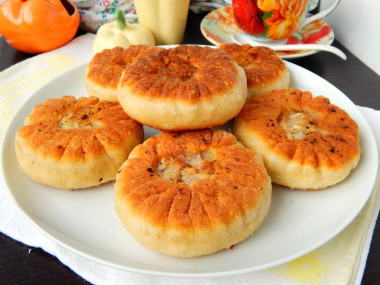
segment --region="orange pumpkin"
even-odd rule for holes
[[[12,47],[20,51],[33,54],[49,51],[64,45],[73,39],[78,29],[80,18],[78,10],[69,0],[4,0],[0,5],[0,33]]]

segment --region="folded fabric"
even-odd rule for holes
[[[72,0],[72,2],[78,9],[81,18],[80,23],[81,28],[85,31],[90,32],[96,32],[103,24],[111,22],[115,20],[115,12],[117,8],[123,11],[127,21],[132,22],[137,22],[137,18],[136,11],[133,0]]]
[[[280,266],[261,271],[226,277],[204,278],[175,278],[135,273],[112,268],[98,263],[81,256],[61,246],[47,237],[30,224],[15,204],[8,194],[4,181],[0,181],[0,231],[14,239],[32,247],[38,247],[53,255],[79,275],[90,282],[96,284],[237,284],[360,284],[366,261],[376,219],[380,207],[379,184],[379,175],[376,187],[366,205],[357,218],[342,232],[329,242],[316,250],[302,257]],[[87,34],[75,39],[66,46],[50,52],[38,55],[19,63],[0,73],[0,139],[3,140],[6,128],[9,124],[12,117],[23,104],[39,87],[68,70],[89,61],[92,57],[93,34]],[[380,147],[380,130],[375,123],[380,121],[380,112],[369,108],[358,107],[371,126],[376,138],[378,147]]]

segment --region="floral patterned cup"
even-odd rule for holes
[[[329,8],[309,18],[305,18],[308,8],[308,0],[232,0],[233,13],[236,24],[240,29],[246,33],[255,36],[257,40],[274,41],[283,40],[288,38],[294,33],[311,21],[325,17],[339,4],[340,0],[338,0]]]

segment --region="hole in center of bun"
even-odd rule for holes
[[[313,132],[320,132],[326,135],[326,131],[319,129],[316,120],[310,115],[304,112],[289,113],[291,114],[282,115],[279,119],[279,126],[285,130],[287,139],[293,140],[299,140],[303,139],[308,135]]]
[[[170,182],[175,183],[183,182],[190,185],[204,178],[208,178],[215,174],[217,165],[216,160],[215,153],[210,150],[197,153],[193,152],[185,152],[175,156],[169,157],[165,157],[160,160],[156,168],[156,172],[158,176]]]
[[[93,121],[91,118],[94,114],[92,110],[88,108],[77,110],[68,112],[61,117],[59,121],[58,126],[60,129],[71,129],[92,128],[96,128],[100,126],[98,122]]]
[[[198,68],[187,60],[182,58],[178,56],[179,57],[168,58],[164,58],[163,62],[163,66],[160,68],[158,73],[160,78],[172,81],[177,80],[184,82],[188,81],[196,75]]]

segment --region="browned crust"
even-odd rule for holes
[[[88,66],[87,80],[90,80],[101,86],[116,89],[122,73],[127,66],[131,64],[135,61],[137,57],[144,56],[149,54],[156,53],[163,49],[158,47],[146,45],[132,45],[127,48],[117,47],[111,49],[107,49],[94,55]]]
[[[297,89],[290,89],[286,90],[274,91],[263,95],[249,99],[236,119],[236,123],[243,121],[250,130],[259,135],[262,139],[272,151],[280,156],[293,161],[298,161],[301,165],[324,166],[332,169],[343,167],[346,163],[357,159],[360,154],[359,137],[359,132],[358,125],[345,111],[330,103],[329,99],[323,96],[313,97],[310,92],[303,92]],[[304,112],[311,118],[308,122],[309,126],[321,130],[325,133],[318,131],[312,131],[306,134],[303,139],[287,139],[286,132],[279,124],[281,118],[295,112]]]
[[[59,99],[48,99],[44,103],[37,105],[32,113],[26,120],[24,126],[19,129],[17,136],[23,139],[23,143],[44,157],[48,157],[58,161],[73,161],[88,160],[123,146],[126,139],[131,133],[142,141],[143,137],[143,132],[142,125],[131,119],[123,110],[119,103],[115,102],[101,101],[96,97],[82,98],[76,99],[72,96],[64,96]],[[96,124],[97,127],[63,129],[59,127],[60,121],[68,115],[70,120],[77,120],[84,124]]]
[[[206,100],[212,96],[216,96],[228,90],[235,84],[237,75],[237,69],[233,59],[223,51],[207,47],[180,45],[180,46],[162,51],[158,54],[153,54],[137,60],[126,69],[120,81],[119,87],[129,86],[137,96],[147,96],[153,98],[170,98],[181,99],[188,102],[196,102],[200,100]]]
[[[269,84],[279,79],[283,73],[288,72],[285,64],[275,51],[267,47],[259,46],[253,46],[246,44],[241,45],[234,43],[230,43],[228,44],[222,44],[218,46],[218,48],[225,51],[234,58],[235,61],[245,70],[247,78],[247,84],[248,88],[255,87],[260,87],[264,84]]]
[[[221,130],[204,130],[180,133],[162,133],[149,139],[132,151],[131,156],[119,171],[115,185],[117,201],[121,201],[133,209],[136,214],[144,218],[146,222],[158,228],[173,229],[192,233],[196,230],[218,227],[233,221],[256,208],[263,194],[264,189],[270,188],[270,180],[262,163],[251,150],[244,148],[233,135]],[[183,182],[173,183],[161,178],[155,173],[155,169],[160,159],[164,157],[170,157],[183,152],[198,152],[210,149],[215,150],[216,155],[215,172],[212,179],[202,179],[190,185]]]

